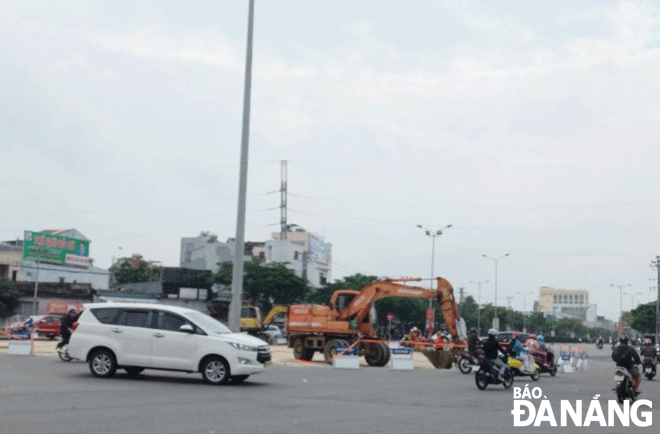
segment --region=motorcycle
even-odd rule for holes
[[[601,340],[599,340],[596,345],[597,349],[603,349],[603,341]]]
[[[514,377],[509,367],[507,366],[504,371],[501,379],[490,362],[486,358],[480,359],[480,364],[479,368],[475,374],[475,380],[477,387],[481,390],[485,390],[489,384],[502,384],[505,389],[509,389],[513,385]]]
[[[463,374],[468,374],[472,371],[473,367],[480,366],[479,357],[473,355],[467,351],[463,351],[458,357],[456,362],[459,369]],[[483,357],[483,350],[477,350],[480,357]]]
[[[516,358],[510,357],[508,359],[508,364],[514,377],[517,376],[529,376],[534,381],[538,381],[541,373],[540,366],[536,363],[531,355],[523,355],[523,357],[528,357],[528,366],[524,365],[523,361]]]
[[[548,373],[552,376],[555,376],[558,370],[558,367],[555,363],[554,352],[550,351],[544,356],[541,352],[536,352],[532,353],[536,363],[540,368],[540,373]]]
[[[68,354],[68,345],[64,345],[63,347],[57,349],[58,356],[62,361],[69,362],[74,359]]]
[[[621,404],[627,399],[629,399],[634,402],[636,400],[637,394],[634,389],[632,385],[632,376],[626,368],[622,367],[616,367],[614,375],[615,384],[615,388],[613,389],[616,393],[617,397],[617,401]]]
[[[652,380],[656,373],[656,367],[657,363],[655,359],[651,357],[644,357],[642,361],[642,374],[646,376],[648,380]]]

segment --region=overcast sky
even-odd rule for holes
[[[660,1],[544,1],[322,1],[256,0],[255,16],[246,241],[263,241],[280,228],[280,160],[288,160],[288,220],[324,237],[333,247],[333,279],[357,273],[391,277],[430,277],[432,242],[416,224],[436,229],[452,224],[435,242],[434,272],[477,298],[477,281],[482,281],[481,302],[494,302],[495,263],[481,254],[496,258],[510,252],[498,265],[498,304],[522,310],[524,292],[528,310],[542,285],[589,291],[599,313],[613,319],[619,311],[619,285],[624,285],[623,308],[655,299],[656,272],[649,264],[660,252]],[[99,267],[108,268],[113,256],[137,254],[171,267],[179,264],[180,239],[209,230],[224,240],[235,236],[248,1],[84,1],[31,2],[0,0],[0,240],[22,239],[24,230],[76,228],[90,239],[90,254]]]

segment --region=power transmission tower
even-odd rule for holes
[[[287,160],[282,160],[281,163],[281,205],[280,203],[281,217],[280,224],[281,226],[280,239],[287,239],[288,224],[287,223]]]

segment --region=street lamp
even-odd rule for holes
[[[525,313],[526,309],[526,297],[527,295],[531,295],[534,293],[530,291],[530,292],[525,293],[517,292],[519,294],[523,296],[523,332],[526,332],[526,317]]]
[[[620,290],[620,313],[619,322],[621,318],[620,318],[623,311],[622,306],[622,288],[625,287],[630,287],[631,285],[632,284],[620,285],[611,284],[610,286],[614,287],[618,287]]]
[[[483,257],[493,260],[495,265],[495,306],[494,304],[495,310],[495,315],[493,321],[493,328],[499,328],[499,319],[497,315],[497,284],[498,280],[497,279],[498,261],[510,255],[510,252],[498,258],[494,258],[489,256],[485,254],[482,254]]]
[[[481,284],[484,283],[489,283],[489,280],[483,281],[485,282],[480,281],[476,282],[472,281],[469,283],[475,283],[477,284],[479,289],[478,292],[478,309],[477,316],[478,324],[477,328],[479,336],[481,336],[480,323],[480,309],[481,289]]]
[[[631,298],[631,310],[635,309],[634,308],[634,297],[640,295],[642,295],[640,291],[639,293],[633,294],[628,293],[624,293],[624,295],[629,295]]]
[[[434,260],[435,242],[435,238],[440,235],[442,235],[442,231],[453,226],[450,224],[442,228],[437,230],[433,230],[425,227],[419,224],[418,223],[417,227],[423,229],[428,236],[432,237],[432,248],[431,271],[431,278],[433,278],[434,272]],[[429,299],[429,308],[432,307],[432,299]]]

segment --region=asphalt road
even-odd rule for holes
[[[320,433],[485,433],[489,432],[612,433],[660,433],[660,379],[642,382],[642,398],[652,400],[653,425],[647,428],[594,426],[575,428],[550,427],[546,422],[540,427],[513,427],[513,391],[495,385],[482,392],[476,388],[473,374],[463,375],[455,368],[449,370],[417,369],[413,371],[392,371],[387,368],[362,368],[358,370],[341,370],[323,366],[271,367],[266,373],[252,377],[243,384],[216,387],[204,385],[200,375],[146,371],[137,378],[130,378],[120,370],[113,379],[99,379],[92,377],[86,364],[80,362],[64,363],[54,356],[25,357],[0,354],[0,433],[20,434],[29,433],[271,433],[301,434]],[[614,399],[612,379],[613,364],[609,359],[609,351],[592,348],[589,371],[558,375],[553,378],[546,374],[536,383],[518,377],[513,387],[539,387],[551,403],[559,423],[559,407],[561,399],[584,400],[585,411],[590,401],[597,393],[607,416],[607,399]]]

